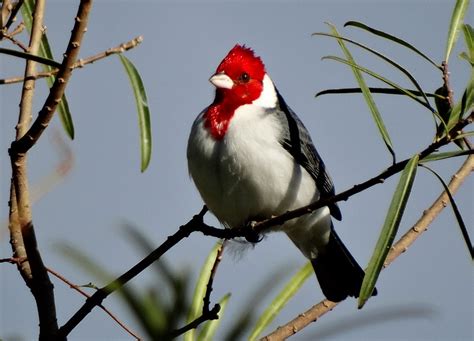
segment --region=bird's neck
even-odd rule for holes
[[[217,89],[214,101],[207,109],[204,115],[205,121],[205,125],[214,139],[219,140],[223,139],[227,131],[227,130],[237,108],[248,103],[244,103],[233,97],[231,93],[222,89]]]

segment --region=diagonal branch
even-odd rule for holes
[[[447,205],[449,201],[447,193],[444,190],[431,206],[426,210],[413,227],[394,244],[391,249],[384,264],[384,268],[390,265],[394,260],[408,249],[422,233],[426,231],[431,223]],[[334,308],[338,304],[328,300],[324,300],[305,312],[283,326],[279,327],[274,331],[261,339],[265,341],[270,341],[286,339],[315,321]],[[456,192],[463,182],[474,170],[474,156],[470,155],[466,160],[458,171],[454,175],[448,186],[449,190],[453,194]]]
[[[72,289],[76,291],[88,299],[92,295],[90,295],[83,290],[82,291],[81,287],[71,282],[63,276],[50,268],[47,268],[47,271],[55,277],[66,284]],[[129,334],[133,337],[138,340],[139,340],[143,339],[134,332],[114,315],[113,313],[102,305],[98,306],[107,314],[123,329]],[[0,262],[2,262],[1,258]]]
[[[143,40],[143,36],[138,36],[131,40],[114,47],[90,57],[84,59],[80,59],[72,65],[72,69],[82,68],[83,67],[114,54],[119,54],[129,50],[139,45]],[[55,69],[50,71],[36,73],[38,74],[29,78],[33,79],[37,79],[49,77],[58,74],[59,69]],[[24,77],[11,77],[13,78],[0,79],[0,85],[5,84],[12,84],[24,81]]]
[[[350,197],[367,189],[375,185],[382,183],[388,178],[402,171],[410,159],[407,159],[394,164],[378,175],[370,179],[347,190],[329,198],[322,199],[303,207],[288,212],[273,218],[262,221],[254,225],[253,230],[257,233],[261,233],[271,227],[281,225],[287,221],[296,218],[320,208],[339,201],[346,200]],[[459,133],[465,126],[473,122],[474,118],[474,112],[471,112],[469,116],[462,120],[460,120],[450,132],[450,134],[433,143],[419,153],[420,158],[420,162],[422,162],[423,158],[434,152],[441,147],[450,143]]]

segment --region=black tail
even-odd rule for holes
[[[324,252],[320,253],[317,258],[311,261],[318,280],[322,290],[326,298],[334,302],[338,302],[343,300],[349,296],[358,298],[364,276],[364,272],[349,252],[332,228],[329,240]],[[377,290],[374,288],[373,296],[377,295]]]

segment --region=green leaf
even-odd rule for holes
[[[268,326],[274,319],[281,310],[287,303],[296,293],[307,279],[313,272],[312,264],[309,262],[301,268],[288,282],[284,288],[280,292],[265,310],[259,318],[256,323],[254,328],[249,336],[249,340],[255,340]]]
[[[36,55],[15,50],[4,48],[0,48],[0,53],[3,54],[9,55],[21,58],[28,60],[32,60],[39,63],[57,68],[61,66],[61,64],[52,59],[46,58]]]
[[[394,88],[387,88],[369,87],[369,89],[372,94],[376,93],[380,94],[401,95],[407,95],[407,92],[419,97],[423,96],[419,91],[412,89],[404,89],[404,91],[399,90]],[[362,93],[362,90],[359,88],[339,88],[335,89],[329,89],[323,90],[317,93],[315,97],[328,94],[343,94]],[[434,93],[424,93],[427,97],[443,99],[443,101],[447,97]]]
[[[474,68],[474,29],[468,24],[463,24],[462,27],[464,35],[465,45],[466,43],[467,52],[462,52],[459,57],[466,59]]]
[[[460,134],[456,136],[455,140],[463,138],[468,137],[474,136],[474,131],[470,131],[468,132],[467,132]]]
[[[469,0],[457,0],[453,11],[448,32],[448,36],[446,45],[446,49],[444,61],[448,62],[450,54],[453,48],[458,37],[459,31],[463,23],[464,17],[469,6]]]
[[[74,139],[75,133],[72,118],[71,111],[70,113],[68,102],[65,95],[63,95],[60,102],[57,107],[57,110],[59,114],[60,120],[68,136],[72,139]],[[32,21],[32,17],[34,9],[34,0],[25,0],[21,8],[22,17],[25,24],[29,32],[31,33]],[[43,34],[39,47],[39,55],[49,59],[54,59],[46,34]],[[49,88],[51,88],[55,81],[55,76],[52,76],[45,78]],[[49,72],[53,70],[53,68],[47,65],[43,65],[43,71]]]
[[[201,315],[203,306],[203,299],[205,295],[206,291],[207,284],[209,280],[211,274],[211,270],[214,264],[217,255],[218,249],[223,245],[219,241],[213,248],[206,259],[204,265],[202,266],[200,274],[197,280],[193,296],[191,307],[188,314],[187,320],[187,324],[193,321]],[[184,334],[184,341],[193,341],[196,339],[195,334],[195,330],[193,329]]]
[[[387,33],[368,26],[360,22],[354,21],[349,21],[344,24],[344,27],[351,26],[359,28],[367,31],[373,34],[392,41],[405,47],[413,51],[428,61],[437,68],[441,70],[441,66],[439,65],[430,58],[415,47],[411,44],[407,42],[402,39]]]
[[[360,72],[357,68],[353,67],[351,68],[360,88],[362,89],[363,95],[372,114],[374,121],[376,124],[385,144],[387,148],[391,154],[395,164],[395,154],[391,140],[387,130],[373,98]],[[341,39],[338,39],[338,43],[347,59],[350,63],[354,65],[356,64],[351,54]],[[330,27],[332,32],[335,36],[340,37],[340,35],[333,24],[328,24]]]
[[[445,191],[448,196],[456,218],[462,234],[469,252],[472,260],[474,260],[474,248],[465,224],[461,214],[453,197],[449,188],[439,174],[432,169],[424,165],[421,166],[425,168],[435,175],[441,183]]]
[[[409,71],[396,62],[389,58],[383,54],[367,46],[353,40],[340,36],[332,34],[324,33],[313,33],[313,35],[323,36],[330,37],[343,40],[350,43],[362,48],[370,52],[393,66],[402,72],[413,84],[417,89],[421,95],[425,100],[425,104],[429,107],[431,111],[435,111],[431,107],[431,106],[423,90],[415,78],[411,75]]]
[[[391,247],[396,234],[410,194],[418,166],[419,156],[415,155],[406,165],[402,173],[391,202],[381,232],[364,277],[358,302],[359,309],[363,307],[366,302],[372,295],[377,280],[388,253]]]
[[[474,30],[472,26],[468,24],[463,24],[462,27],[464,35],[465,42],[468,52],[468,54],[472,57],[474,57]]]
[[[461,52],[459,55],[459,56],[461,59],[465,59],[467,61],[472,65],[470,66],[474,66],[474,62],[472,61],[471,60],[471,59],[466,52]]]
[[[226,306],[231,295],[232,294],[228,293],[219,301],[219,306],[220,304],[221,308],[218,314],[219,315],[219,319],[212,320],[205,323],[198,337],[198,341],[204,341],[213,340],[215,334],[217,329],[221,322]]]
[[[455,151],[438,153],[433,153],[427,156],[420,160],[421,163],[436,161],[457,157],[461,156],[474,154],[474,150],[463,150],[459,151]]]
[[[152,141],[151,130],[150,115],[147,98],[142,80],[137,70],[130,60],[122,55],[118,55],[127,73],[133,90],[136,102],[140,132],[141,158],[141,171],[144,172],[148,167],[151,157]]]

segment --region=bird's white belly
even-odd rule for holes
[[[281,214],[289,210],[304,206],[317,199],[319,195],[313,179],[302,166],[296,163],[292,157],[282,146],[278,140],[281,135],[280,126],[274,117],[261,109],[245,108],[246,110],[237,109],[223,140],[214,140],[205,128],[201,114],[195,122],[188,146],[188,160],[190,173],[200,193],[208,207],[220,221],[230,227],[236,227],[252,220],[258,220]],[[285,230],[291,229],[296,220],[285,224]],[[311,215],[321,215],[322,210]]]

